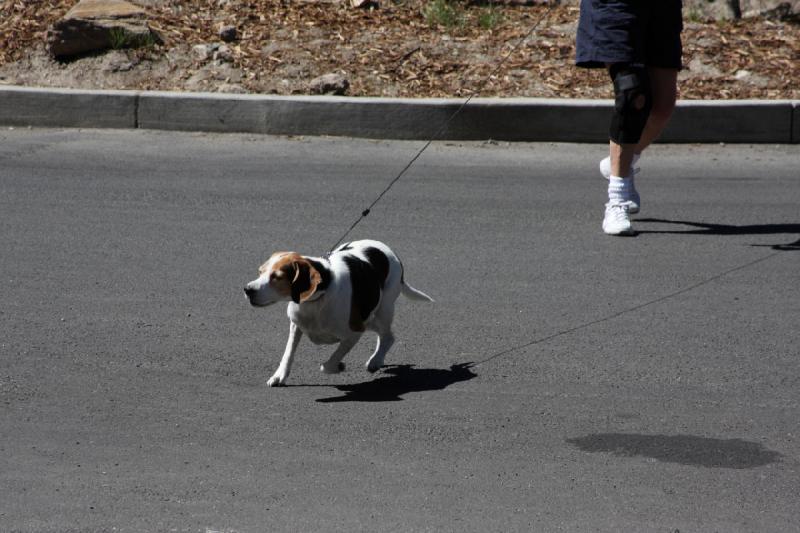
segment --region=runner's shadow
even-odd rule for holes
[[[373,380],[355,384],[339,385],[334,387],[345,394],[335,397],[318,399],[317,402],[325,403],[342,402],[378,402],[401,401],[404,394],[415,392],[441,390],[455,383],[470,380],[478,375],[470,370],[474,363],[462,363],[453,365],[448,369],[416,369],[412,364],[386,366],[381,371],[383,375]]]
[[[638,218],[635,222],[671,224],[677,224],[691,227],[696,229],[672,230],[638,230],[637,233],[642,234],[648,233],[655,234],[681,234],[704,235],[764,235],[800,233],[800,224],[768,224],[746,225],[731,225],[651,218]],[[763,245],[751,245],[754,246],[764,246],[781,251],[800,251],[800,236],[797,241],[785,244]]]

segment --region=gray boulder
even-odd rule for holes
[[[684,0],[684,16],[691,18],[723,20],[764,16],[770,18],[791,18],[800,15],[800,0]]]
[[[739,18],[760,17],[797,20],[800,16],[800,0],[684,0],[684,18],[708,20],[726,20]],[[579,5],[581,0],[561,0],[560,4],[569,5]]]

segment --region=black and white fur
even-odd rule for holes
[[[259,270],[259,277],[247,284],[244,290],[251,304],[257,307],[267,306],[280,301],[288,301],[287,314],[290,320],[290,331],[285,350],[277,370],[267,382],[268,386],[279,386],[286,383],[299,341],[304,333],[315,344],[339,344],[330,358],[321,365],[321,371],[335,374],[344,368],[342,360],[355,345],[366,330],[374,331],[378,337],[377,346],[366,364],[367,371],[374,372],[383,366],[385,357],[395,340],[391,329],[395,303],[400,293],[413,300],[434,301],[429,296],[405,283],[402,264],[390,248],[382,242],[371,240],[362,240],[341,245],[326,257],[307,257],[291,252],[275,253]]]

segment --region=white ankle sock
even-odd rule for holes
[[[608,192],[609,202],[614,203],[625,202],[630,200],[631,191],[633,186],[632,183],[632,177],[624,178],[613,175],[609,177]]]

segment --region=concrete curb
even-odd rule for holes
[[[524,98],[475,98],[448,124],[448,120],[464,101],[453,99],[398,99],[357,97],[236,95],[213,93],[187,93],[53,89],[0,86],[0,125],[11,126],[111,128],[139,128],[163,130],[230,132],[291,135],[321,135],[392,139],[429,139],[445,128],[437,138],[451,140],[484,140],[578,142],[606,142],[608,118],[613,104],[612,100],[579,100]],[[729,101],[680,101],[671,122],[661,138],[662,142],[800,143],[800,101],[733,100]]]

